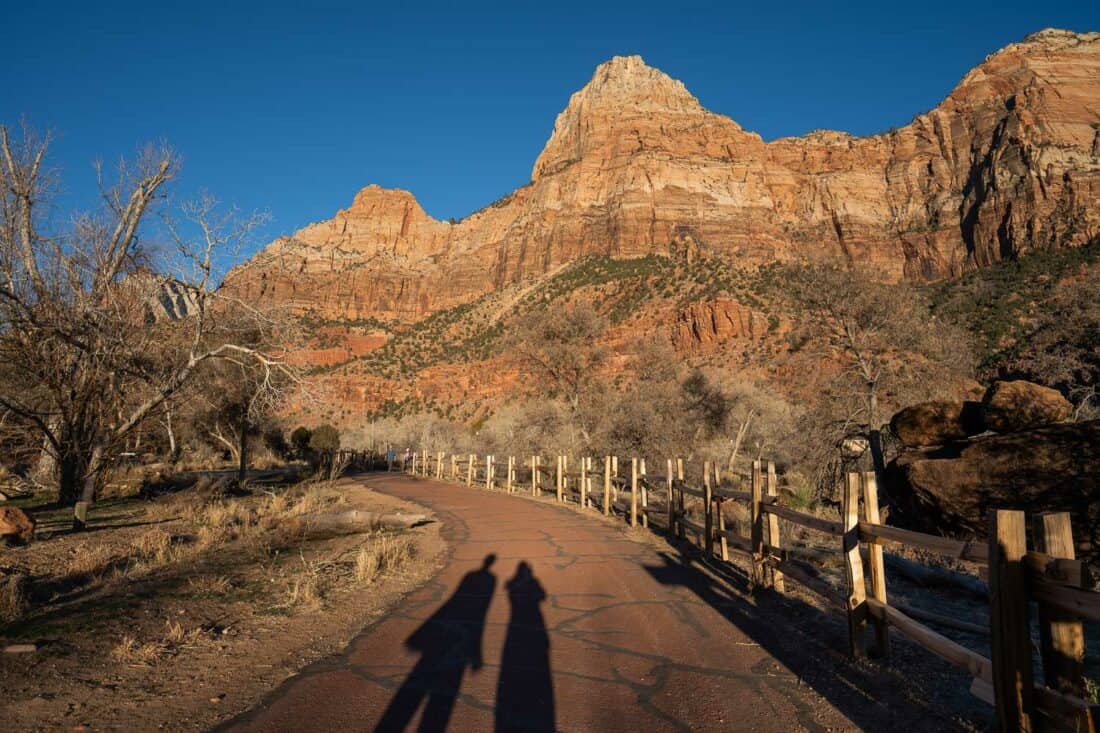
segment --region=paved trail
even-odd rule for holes
[[[823,731],[875,727],[882,721],[858,717],[875,704],[849,691],[824,697],[800,680],[776,635],[792,636],[790,628],[769,624],[743,596],[718,592],[712,578],[646,543],[632,540],[620,529],[551,504],[421,479],[382,474],[363,478],[371,488],[425,505],[437,514],[449,547],[445,567],[430,583],[409,595],[393,612],[358,636],[344,653],[313,666],[274,692],[265,703],[227,726],[232,731],[508,730],[631,731],[638,733],[681,730]]]

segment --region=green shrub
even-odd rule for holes
[[[336,428],[329,424],[322,424],[313,431],[309,441],[309,448],[318,452],[328,452],[340,450],[340,437],[339,432]]]

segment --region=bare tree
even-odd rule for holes
[[[551,314],[539,310],[523,324],[519,331],[521,338],[516,347],[524,364],[549,396],[562,400],[568,410],[572,449],[578,449],[577,434],[585,445],[591,441],[591,414],[587,409],[589,400],[596,394],[596,386],[600,379],[599,369],[611,352],[602,340],[607,325],[606,320],[587,304],[580,304],[570,309],[564,309]]]
[[[817,355],[839,365],[839,377],[832,386],[832,405],[843,408],[832,416],[837,438],[862,437],[868,441],[874,471],[881,473],[885,466],[881,427],[889,416],[883,397],[889,397],[893,407],[912,399],[928,399],[949,390],[962,378],[972,374],[973,361],[967,333],[955,325],[934,320],[922,295],[906,283],[881,283],[871,273],[829,265],[797,265],[784,268],[778,281],[784,285],[784,294],[801,320],[811,342],[825,353]]]
[[[1100,280],[1095,272],[1086,272],[1062,285],[1032,325],[1013,357],[1006,360],[1005,372],[1018,375],[1062,389],[1075,405],[1075,420],[1091,419],[1100,415]]]
[[[146,147],[133,163],[120,163],[115,183],[107,185],[100,170],[102,209],[61,222],[48,216],[54,184],[44,165],[50,141],[25,130],[18,141],[5,126],[0,129],[0,405],[37,433],[56,462],[56,479],[61,503],[91,502],[126,438],[152,419],[159,419],[205,366],[218,360],[249,365],[268,377],[258,380],[264,390],[273,384],[270,375],[290,372],[274,344],[279,342],[280,321],[216,289],[217,258],[244,243],[262,219],[221,212],[210,197],[184,208],[180,220],[166,219],[164,247],[149,244],[150,212],[164,210],[165,187],[177,174],[180,162],[168,147]],[[190,312],[183,318],[157,318],[154,307],[168,282],[188,295]],[[172,278],[162,273],[175,268]]]

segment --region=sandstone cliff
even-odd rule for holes
[[[408,192],[368,186],[336,217],[279,240],[229,276],[227,285],[333,319],[381,318],[409,321],[548,271],[583,255],[600,254],[623,258],[701,250],[745,264],[800,258],[840,257],[873,266],[887,278],[940,278],[1036,248],[1081,245],[1100,231],[1100,36],[1047,29],[994,53],[965,77],[940,105],[901,128],[863,139],[828,131],[768,142],[726,117],[706,111],[682,84],[634,57],[617,57],[598,67],[591,81],[571,98],[534,166],[531,182],[455,225],[430,218]]]

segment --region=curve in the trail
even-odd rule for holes
[[[830,669],[827,684],[806,683],[808,670],[834,665],[833,658],[806,659],[806,670],[792,660],[821,653],[805,640],[792,642],[790,620],[772,625],[746,595],[722,590],[726,583],[605,522],[586,518],[558,505],[427,480],[384,473],[363,478],[370,488],[430,507],[441,522],[448,548],[444,566],[433,580],[407,596],[394,610],[355,639],[344,653],[320,662],[284,684],[261,705],[223,727],[235,731],[387,731],[391,730],[518,731],[678,731],[691,730],[818,731],[866,728],[897,721],[859,693],[859,680],[842,680]]]

